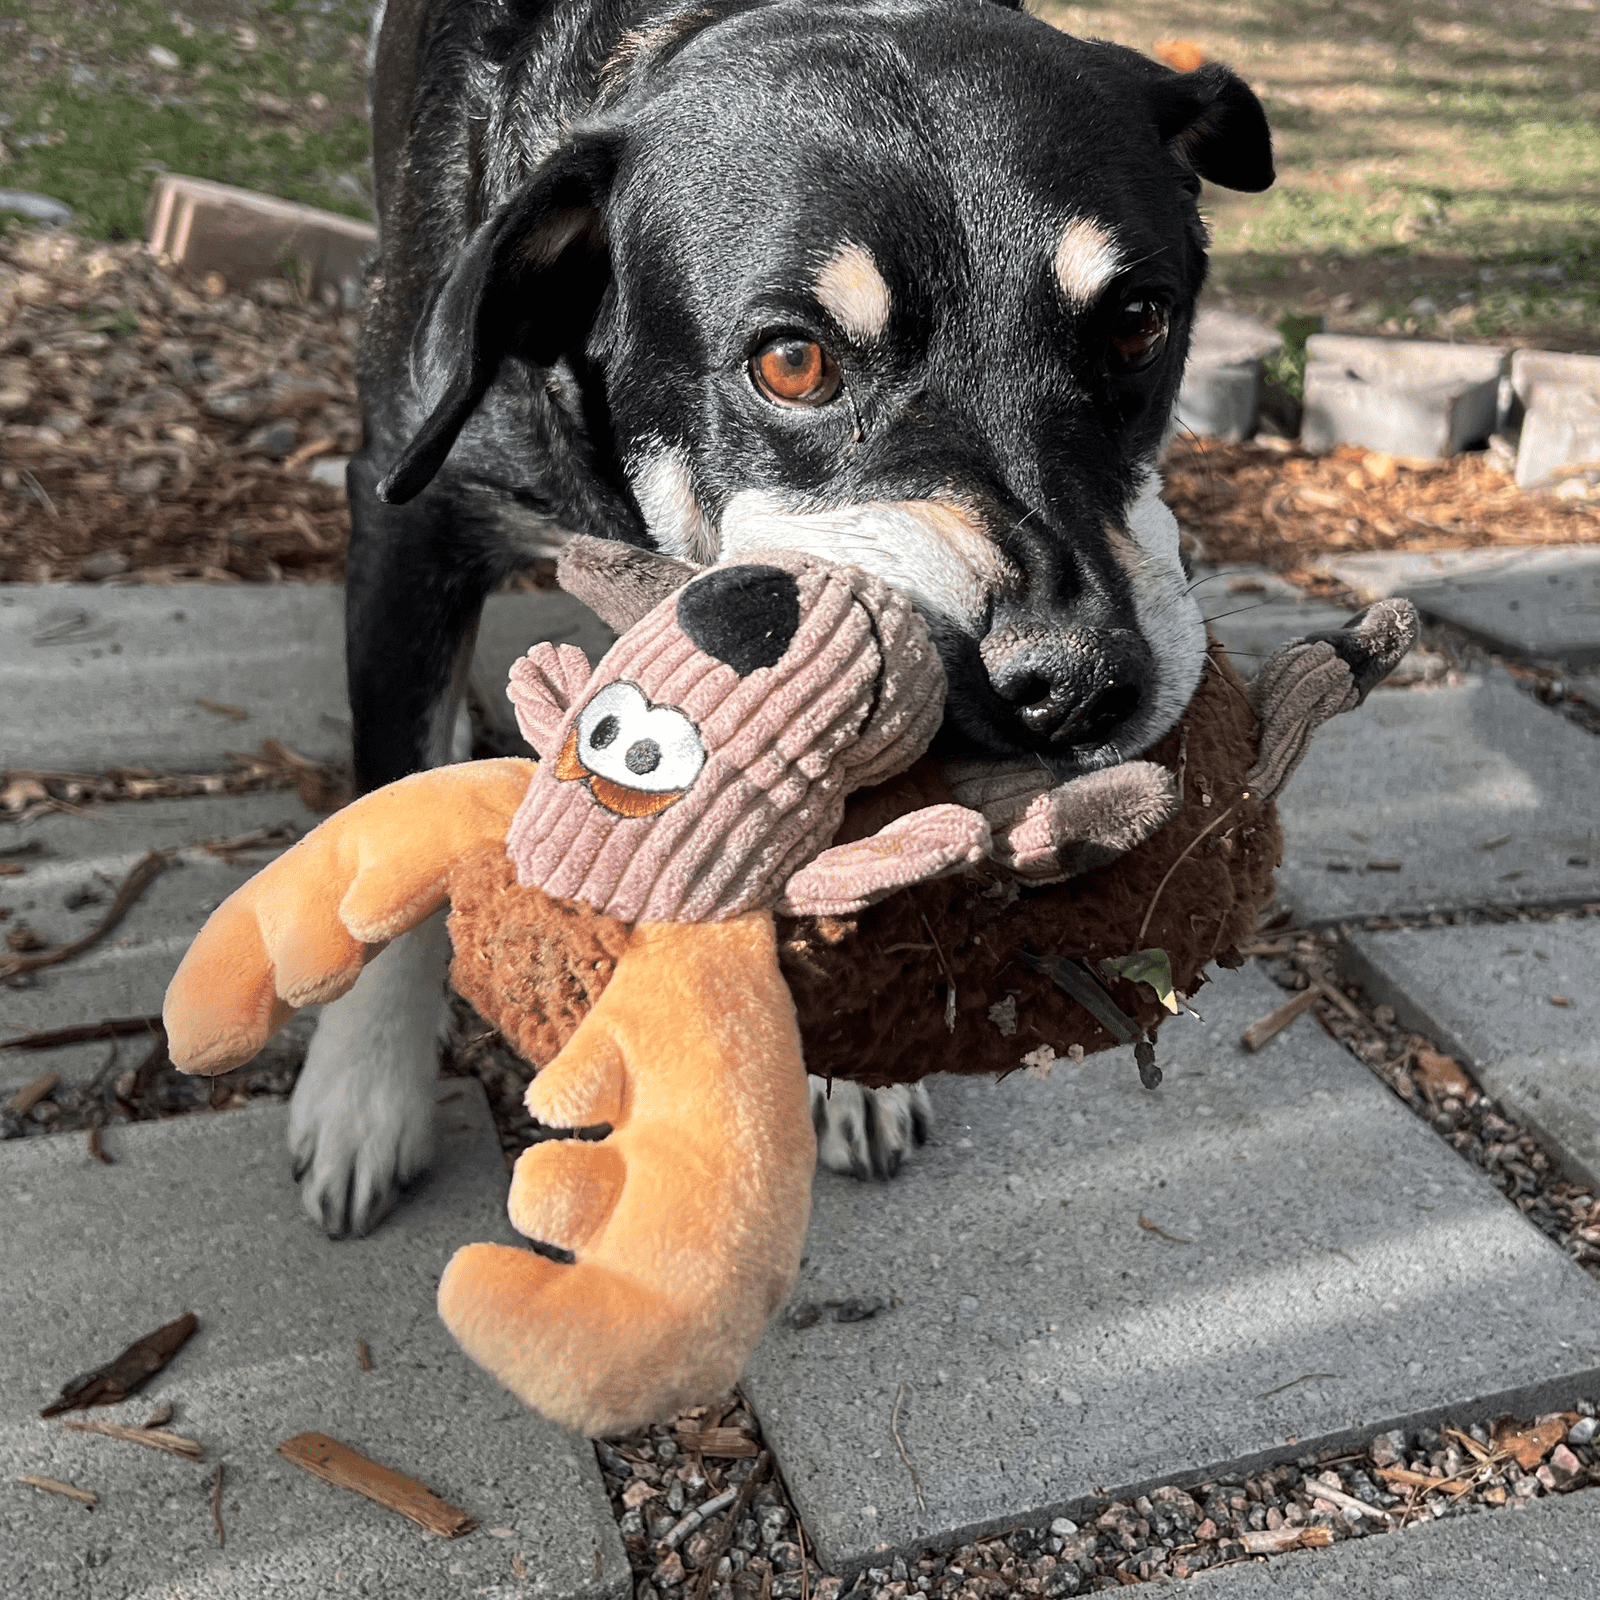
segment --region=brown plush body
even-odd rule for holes
[[[933,1072],[1000,1073],[1015,1069],[1024,1054],[1047,1042],[1059,1055],[1075,1044],[1092,1053],[1117,1043],[1083,1008],[1015,959],[1016,948],[1090,961],[1153,946],[1167,950],[1176,990],[1191,993],[1208,961],[1228,963],[1269,899],[1282,840],[1273,802],[1240,797],[1257,752],[1255,716],[1239,678],[1216,650],[1182,722],[1146,757],[1183,774],[1183,805],[1154,837],[1107,867],[1043,889],[1020,888],[999,868],[913,886],[847,920],[778,918],[779,956],[797,1007],[808,1072],[873,1086],[913,1081]],[[490,851],[457,868],[451,921],[454,985],[535,1065],[554,1059],[608,981],[628,940],[626,926],[578,904],[519,887],[504,853]],[[925,758],[900,777],[852,796],[838,840],[864,837],[907,810],[951,800],[935,762]],[[1125,1014],[1152,1036],[1166,1013],[1148,987],[1119,981],[1108,985]],[[1003,1035],[987,1012],[1010,993],[1017,999],[1017,1032]],[[956,987],[955,1029],[946,1025],[946,987]]]

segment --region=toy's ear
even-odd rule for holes
[[[1145,93],[1161,140],[1201,177],[1220,186],[1241,191],[1258,192],[1269,188],[1275,179],[1270,131],[1263,109],[1251,89],[1229,68],[1213,61],[1187,73],[1163,73],[1148,80]]]
[[[507,691],[521,731],[529,744],[543,757],[552,756],[561,721],[591,680],[592,672],[584,651],[573,645],[556,645],[546,641],[537,644],[511,666]]]
[[[438,472],[464,425],[496,377],[503,355],[514,351],[540,367],[581,353],[611,274],[602,212],[620,157],[620,135],[593,131],[567,140],[543,161],[527,184],[475,232],[447,279],[427,319],[418,355],[434,409],[377,486],[378,498],[390,504],[406,503],[422,491]]]
[[[695,575],[699,569],[686,562],[616,541],[576,535],[564,545],[557,562],[557,580],[561,587],[590,608],[618,633],[624,633]]]

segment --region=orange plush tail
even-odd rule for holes
[[[212,914],[185,956],[167,991],[164,1012],[171,1058],[181,1071],[210,1074],[225,1072],[251,1058],[297,1008],[333,1000],[351,989],[363,966],[393,938],[420,923],[447,898],[452,865],[472,852],[502,847],[509,824],[536,768],[532,762],[508,759],[446,767],[415,775],[367,795],[338,812],[235,892]]]

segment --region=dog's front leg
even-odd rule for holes
[[[442,912],[394,942],[364,970],[351,992],[323,1009],[290,1105],[289,1147],[305,1211],[332,1236],[366,1233],[395,1205],[404,1187],[424,1172],[433,1150],[433,1111],[450,951]],[[451,540],[451,512],[441,492],[400,508],[384,506],[371,493],[377,467],[358,455],[350,473],[352,536],[348,567],[347,650],[357,788],[363,793],[413,772],[470,756],[470,728],[464,717],[465,674],[482,600],[497,575]]]

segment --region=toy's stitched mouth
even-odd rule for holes
[[[593,797],[605,809],[620,817],[641,818],[656,815],[677,801],[691,787],[706,761],[704,747],[696,724],[678,707],[654,704],[636,684],[619,679],[601,688],[580,712],[565,742],[554,772],[559,781],[584,781]]]

